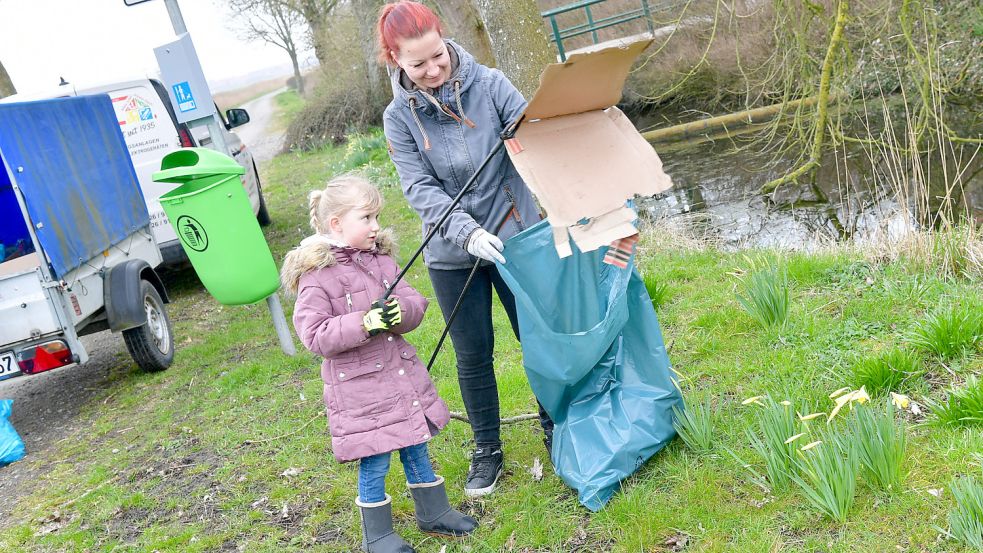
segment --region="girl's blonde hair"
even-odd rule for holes
[[[312,191],[308,196],[309,203],[310,223],[313,230],[318,233],[328,233],[327,222],[333,217],[340,217],[352,209],[362,209],[377,213],[382,210],[383,200],[379,190],[363,177],[349,174],[337,177],[328,182],[324,189]]]

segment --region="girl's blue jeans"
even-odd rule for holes
[[[377,503],[385,500],[385,479],[390,467],[391,453],[385,453],[360,459],[358,481],[358,498],[363,503]],[[423,443],[398,450],[408,484],[415,484],[435,482],[437,479],[431,464],[426,443]]]

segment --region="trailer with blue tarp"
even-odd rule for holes
[[[16,103],[0,104],[0,321],[0,380],[87,361],[88,356],[79,336],[107,329],[122,332],[128,349],[141,368],[157,371],[168,367],[173,357],[173,337],[164,305],[168,298],[155,268],[162,261],[151,231],[147,208],[109,96],[101,95]]]

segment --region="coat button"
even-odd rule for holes
[[[380,363],[376,363],[375,366],[377,368],[381,368],[382,366],[382,364]]]
[[[341,379],[345,378],[345,373],[341,372],[337,374],[340,380]]]
[[[392,342],[394,338],[391,336],[390,336],[386,339],[390,342]]]
[[[402,369],[399,369],[398,372],[399,375],[404,375],[405,373],[406,372]]]
[[[429,439],[431,438],[430,434],[426,433],[428,434],[423,434],[423,439]]]
[[[419,406],[419,402],[418,400],[414,400],[412,403],[413,406]]]

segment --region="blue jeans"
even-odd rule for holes
[[[450,336],[456,353],[458,377],[462,398],[472,427],[477,447],[500,447],[500,406],[493,362],[494,344],[494,330],[492,318],[492,288],[496,291],[509,319],[514,335],[519,339],[519,329],[514,296],[494,265],[480,266],[465,294],[456,317],[450,329]],[[439,305],[446,321],[462,293],[464,285],[470,273],[471,269],[447,270],[429,269],[429,273]],[[546,432],[553,432],[553,422],[544,409],[539,405],[540,424]]]
[[[360,459],[358,481],[358,497],[362,503],[377,503],[385,500],[385,479],[390,467],[391,453],[385,453]],[[423,443],[398,450],[408,484],[430,483],[437,480],[429,458],[427,444]]]

